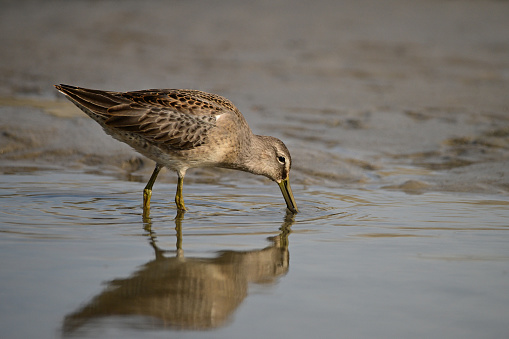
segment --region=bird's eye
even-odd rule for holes
[[[278,156],[277,158],[280,163],[284,164],[286,160],[285,157],[282,156]]]

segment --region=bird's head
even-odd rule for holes
[[[288,208],[291,212],[296,213],[298,212],[297,206],[290,186],[289,177],[291,166],[291,158],[290,153],[284,143],[280,140],[276,138],[268,136],[258,136],[259,146],[258,144],[255,151],[260,155],[256,160],[257,163],[252,164],[253,168],[256,168],[255,173],[258,174],[263,175],[276,182],[280,188]]]

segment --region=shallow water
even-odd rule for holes
[[[1,287],[0,319],[3,336],[11,338],[94,337],[138,338],[143,337],[215,338],[232,337],[321,337],[502,338],[509,334],[507,323],[509,276],[509,200],[493,195],[430,193],[415,195],[383,190],[343,190],[297,184],[293,187],[301,212],[295,216],[285,215],[284,203],[276,188],[257,184],[242,186],[192,183],[186,186],[186,202],[190,211],[182,218],[176,218],[172,200],[174,185],[164,183],[155,186],[151,218],[143,220],[140,213],[142,184],[77,171],[28,168],[14,172],[4,169],[0,179],[1,219],[0,239]]]

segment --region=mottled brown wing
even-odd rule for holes
[[[160,90],[149,90],[121,93],[88,89],[65,85],[55,86],[81,109],[91,117],[108,127],[137,134],[151,142],[180,150],[194,148],[206,142],[208,131],[216,125],[216,116],[226,113],[232,112],[240,114],[233,104],[229,100],[216,95],[194,90],[176,90],[172,89]]]
[[[221,96],[196,90],[180,89],[153,89],[148,90],[119,93],[122,98],[134,103],[144,106],[167,108],[174,109],[180,112],[195,115],[217,115],[228,111],[240,114],[238,110],[231,101]]]
[[[211,128],[215,127],[216,119],[214,115],[199,115],[183,113],[175,109],[163,108],[156,107],[152,108],[142,106],[138,104],[123,104],[107,109],[110,116],[105,122],[107,126],[126,131],[135,133],[152,142],[173,149],[181,150],[194,148],[206,142],[208,132]]]

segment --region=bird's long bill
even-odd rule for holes
[[[278,183],[286,203],[289,210],[294,213],[298,213],[297,205],[296,204],[290,185],[289,178],[282,180]]]

